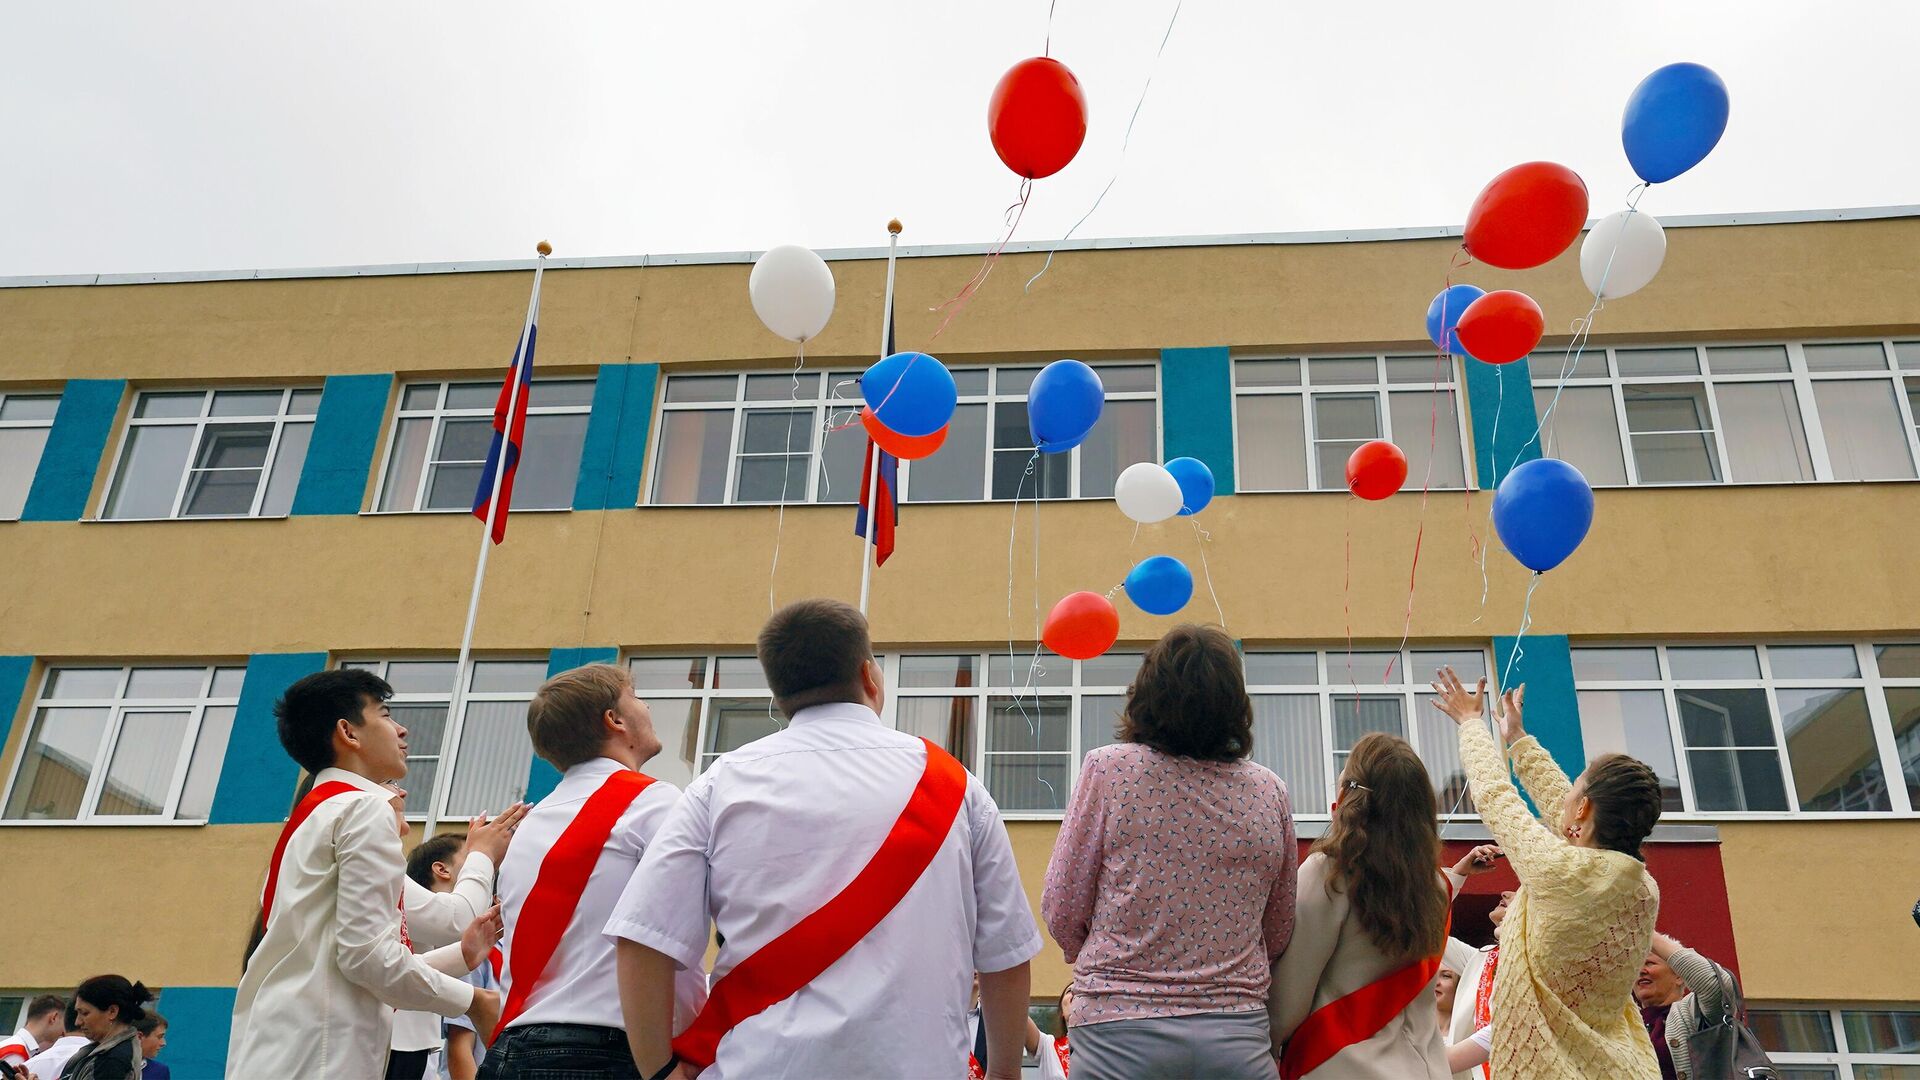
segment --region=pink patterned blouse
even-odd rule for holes
[[[1265,1009],[1272,960],[1286,949],[1292,932],[1297,851],[1292,813],[1284,784],[1271,770],[1250,761],[1207,762],[1164,754],[1141,744],[1121,743],[1090,751],[1080,772],[1046,874],[1041,908],[1045,921],[1075,972],[1075,1026],[1118,1020]]]

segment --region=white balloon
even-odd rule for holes
[[[1115,485],[1114,496],[1119,508],[1126,516],[1140,523],[1154,523],[1173,517],[1183,506],[1183,496],[1177,480],[1166,468],[1155,462],[1141,462],[1131,465],[1120,474]]]
[[[1605,218],[1591,229],[1582,245],[1580,256],[1580,272],[1589,290],[1602,300],[1612,300],[1632,294],[1649,283],[1661,267],[1667,247],[1663,228],[1652,215],[1636,211],[1619,211]]]
[[[787,340],[804,342],[818,335],[828,322],[836,300],[834,279],[825,261],[809,249],[796,245],[782,245],[768,250],[756,261],[749,278],[750,300],[757,315],[770,330]]]

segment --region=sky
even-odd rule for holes
[[[0,275],[219,270],[528,258],[541,238],[561,257],[882,246],[888,217],[905,221],[905,245],[993,242],[1018,185],[986,138],[986,101],[1004,69],[1046,48],[1049,0],[708,0],[691,3],[99,2],[0,6],[0,147]],[[1050,53],[1078,74],[1089,100],[1090,135],[1073,164],[1037,184],[1016,240],[1055,241],[1115,183],[1078,237],[1232,234],[1460,224],[1477,190],[1502,168],[1531,159],[1559,160],[1587,179],[1595,218],[1619,208],[1635,180],[1619,146],[1619,115],[1634,84],[1659,65],[1685,59],[1712,66],[1730,86],[1731,120],[1719,148],[1696,169],[1647,193],[1641,208],[1657,216],[1919,203],[1920,4],[1903,0],[1415,3],[1212,0],[1180,0],[1054,0]],[[1122,135],[1151,75],[1126,154]]]

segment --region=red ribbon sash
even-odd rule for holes
[[[966,794],[968,776],[958,760],[925,739],[926,764],[922,775],[886,839],[855,878],[830,900],[737,965],[714,985],[704,1008],[689,1028],[673,1041],[673,1050],[681,1059],[703,1068],[713,1064],[720,1040],[739,1023],[792,996],[844,956],[893,910],[929,866],[948,834]]]
[[[589,797],[543,859],[536,879],[513,925],[507,965],[510,987],[494,1036],[495,1040],[524,1011],[529,997],[544,972],[571,921],[592,872],[618,819],[655,778],[624,769],[609,776]]]
[[[1443,953],[1418,960],[1313,1011],[1287,1041],[1279,1066],[1280,1080],[1297,1080],[1325,1064],[1343,1049],[1371,1038],[1421,996],[1438,972],[1444,952],[1444,937],[1450,933],[1452,889],[1449,881],[1449,910],[1443,937]]]
[[[293,810],[279,837],[272,855],[262,899],[261,916],[262,928],[265,928],[274,902],[281,865],[285,850],[293,834],[320,804],[338,795],[362,790],[351,784],[340,781],[329,781],[313,788]]]
[[[1476,1031],[1490,1023],[1490,1003],[1499,956],[1499,949],[1497,944],[1488,952],[1480,973],[1476,989],[1474,1021]],[[1480,1068],[1484,1078],[1491,1080],[1491,1062],[1483,1062]]]

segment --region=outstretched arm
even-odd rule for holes
[[[1556,823],[1556,817],[1571,787],[1569,780],[1552,756],[1537,740],[1524,731],[1522,713],[1525,687],[1523,685],[1500,696],[1498,716],[1503,737],[1521,786],[1531,798],[1540,818],[1552,829]]]
[[[1559,876],[1560,867],[1574,858],[1569,845],[1530,814],[1507,776],[1506,762],[1481,720],[1485,680],[1481,680],[1477,691],[1468,691],[1449,668],[1433,684],[1436,708],[1455,720],[1458,727],[1461,757],[1478,811],[1523,884],[1548,885]]]

